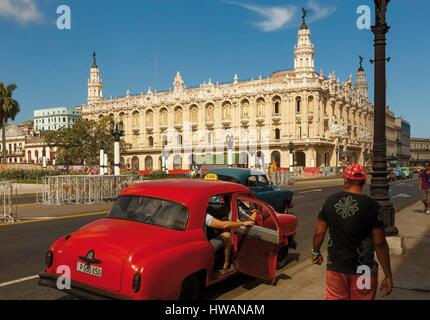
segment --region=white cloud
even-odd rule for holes
[[[264,19],[258,22],[252,23],[261,30],[266,32],[275,31],[286,26],[294,19],[301,17],[301,11],[299,6],[265,6],[253,4],[249,4],[233,1],[225,1],[226,3],[240,6],[256,13]],[[332,5],[323,6],[316,0],[308,0],[306,7],[310,12],[307,21],[312,22],[320,20],[329,16],[336,11],[336,6]]]
[[[37,6],[35,0],[0,0],[0,17],[12,18],[22,23],[36,22],[42,20],[42,14]]]
[[[334,5],[324,6],[320,5],[316,0],[309,0],[307,3],[307,8],[308,8],[310,12],[308,21],[309,20],[311,22],[320,20],[325,18],[331,15],[332,14],[336,11],[336,7]]]
[[[270,6],[263,6],[229,1],[226,3],[238,5],[256,13],[260,15],[264,20],[254,23],[254,25],[263,31],[268,32],[277,30],[283,27],[289,22],[291,21],[295,14],[297,8],[290,6],[292,7]]]

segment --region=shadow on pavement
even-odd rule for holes
[[[430,215],[426,215],[424,210],[414,209],[402,222],[399,226],[400,232],[404,237],[405,251],[402,256],[393,256],[392,259],[394,283],[394,289],[392,294],[388,299],[399,300],[430,300],[430,268]]]

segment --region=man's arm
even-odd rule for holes
[[[322,245],[324,241],[325,236],[327,231],[327,223],[319,219],[318,220],[315,229],[313,239],[313,249],[315,252],[319,252]]]
[[[382,282],[380,287],[380,291],[384,290],[383,296],[389,295],[392,291],[393,285],[393,281],[390,261],[390,257],[389,248],[386,239],[385,235],[385,231],[381,228],[376,228],[372,230],[372,235],[373,243],[375,251],[384,273],[385,278]]]
[[[254,222],[252,221],[246,220],[248,221],[239,221],[235,222],[231,221],[222,221],[215,218],[214,217],[209,227],[216,229],[222,229],[235,228],[243,226],[250,226],[254,224]]]
[[[327,224],[324,220],[318,219],[315,229],[314,233],[313,242],[312,258],[311,259],[312,263],[315,264],[321,265],[323,262],[323,257],[320,252],[320,249],[324,240],[325,235],[327,231]]]

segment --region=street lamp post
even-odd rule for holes
[[[44,170],[48,169],[47,168],[47,164],[46,151],[46,146],[47,145],[43,144],[42,153],[42,165]]]
[[[399,232],[395,225],[395,209],[393,205],[389,200],[389,193],[386,146],[386,60],[390,61],[386,57],[386,34],[390,28],[386,21],[386,13],[388,4],[391,0],[374,0],[376,12],[376,20],[375,25],[371,27],[374,34],[375,59],[370,62],[374,64],[375,73],[374,80],[374,135],[373,158],[373,170],[371,184],[371,195],[381,205],[383,213],[383,218],[385,225],[385,231],[388,236],[396,236]]]
[[[163,145],[162,148],[161,156],[162,166],[162,171],[166,172],[167,170],[167,157],[165,145]]]
[[[104,163],[105,144],[104,141],[103,143],[102,141],[100,148],[100,154],[99,165],[100,169],[99,171],[99,175],[103,175],[105,174]]]
[[[339,154],[340,148],[338,142],[337,143],[335,147],[336,157],[336,176],[339,172]]]
[[[120,123],[116,123],[116,125],[114,125],[114,128],[111,128],[111,133],[114,139],[114,175],[119,177],[120,173],[120,141],[122,136],[124,135],[123,124],[121,121]]]
[[[50,153],[50,157],[52,165],[55,166],[56,164],[55,146],[55,144],[51,143],[50,143],[48,145]],[[52,149],[52,153],[51,151]],[[52,155],[52,159],[51,157]]]
[[[232,134],[230,133],[228,133],[227,138],[227,158],[228,166],[231,167],[233,166],[233,150],[234,138]]]
[[[290,141],[289,145],[288,143],[289,155],[289,172],[292,172],[293,170],[294,163],[293,165],[294,158],[293,157],[294,145],[292,141]]]

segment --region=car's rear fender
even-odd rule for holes
[[[198,240],[200,241],[190,242],[170,247],[148,257],[144,257],[138,252],[134,253],[127,258],[122,275],[122,293],[125,295],[130,295],[138,299],[152,299],[156,298],[161,299],[174,300],[179,298],[183,281],[187,277],[197,272],[204,270],[209,271],[213,263],[214,258],[212,246],[207,240]],[[141,271],[141,290],[137,293],[132,293],[131,286],[133,277],[137,271]]]

